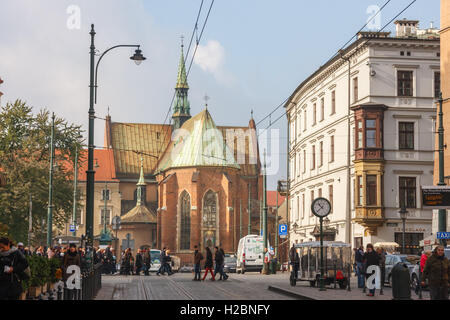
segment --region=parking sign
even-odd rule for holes
[[[282,236],[287,236],[288,227],[287,224],[282,224],[280,225],[279,226],[279,235]]]

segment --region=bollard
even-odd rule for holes
[[[419,299],[421,300],[423,299],[422,290],[422,273],[420,265],[419,267],[419,278],[418,282],[419,292]]]
[[[348,269],[348,286],[347,291],[349,291],[350,293],[351,289],[351,267],[349,264]]]
[[[54,300],[53,289],[49,290],[49,295],[48,300]]]
[[[58,284],[57,299],[58,300],[62,300],[62,296],[63,292],[61,284],[59,286]]]
[[[411,300],[411,294],[410,275],[408,267],[403,263],[397,263],[392,270],[391,275],[392,282],[392,286],[393,300]]]
[[[335,261],[333,266],[334,268],[334,289],[336,289],[336,280],[337,272],[336,263]]]

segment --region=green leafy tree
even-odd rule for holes
[[[48,201],[50,158],[51,116],[49,110],[43,109],[34,115],[31,108],[24,102],[18,100],[13,103],[9,103],[0,109],[0,173],[2,177],[0,185],[0,225],[8,225],[8,235],[16,241],[26,242],[28,230],[29,200],[31,195],[33,203],[32,211],[33,229],[35,236],[44,234],[47,230],[46,223]],[[53,184],[53,226],[61,229],[71,216],[73,201],[73,167],[76,147],[79,151],[83,146],[83,141],[80,133],[82,127],[69,123],[64,119],[56,117],[54,138],[55,152],[55,162]]]

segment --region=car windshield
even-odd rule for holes
[[[236,263],[236,258],[230,257],[225,257],[225,263]]]
[[[151,259],[152,263],[156,263],[156,264],[160,263],[160,253],[161,255],[160,251],[151,251]]]

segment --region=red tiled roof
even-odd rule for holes
[[[95,181],[99,181],[118,182],[116,177],[114,159],[114,155],[112,150],[108,150],[94,149],[94,170],[96,171],[95,176]],[[87,181],[87,176],[86,172],[88,168],[87,157],[88,159],[88,154],[87,150],[83,150],[80,156],[82,159],[83,163],[78,169],[78,177],[79,181]],[[95,168],[95,165],[98,163],[99,168]]]
[[[267,198],[267,203],[268,207],[276,207],[276,200],[277,202],[276,196],[277,192],[275,191],[268,191],[266,192]],[[278,198],[278,206],[282,206],[281,205],[285,200],[285,196],[281,196],[279,193]]]

